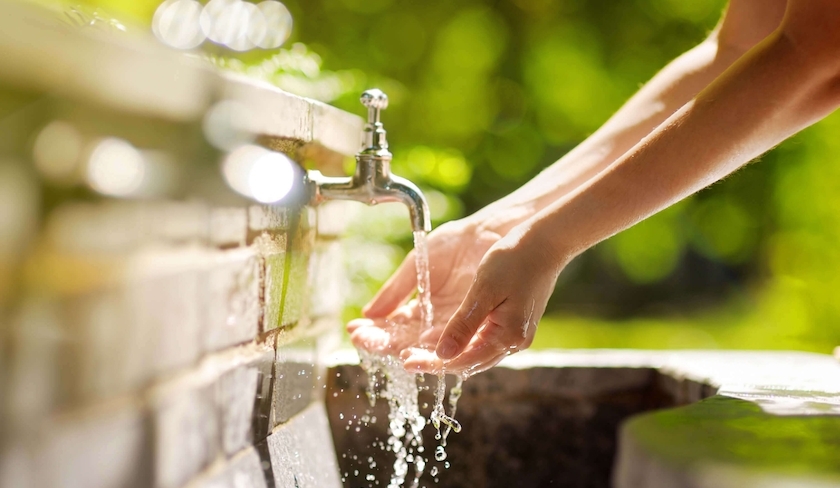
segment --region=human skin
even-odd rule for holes
[[[432,300],[436,310],[433,330],[422,332],[418,340],[417,333],[405,333],[417,328],[419,314],[414,303],[402,305],[416,286],[414,259],[411,254],[363,312],[367,318],[351,322],[348,326],[353,341],[357,346],[385,353],[395,354],[410,346],[434,346],[446,324],[467,294],[486,251],[513,228],[528,220],[536,213],[573,192],[613,163],[723,72],[742,55],[777,27],[784,12],[785,0],[733,0],[720,25],[701,44],[678,58],[661,71],[591,137],[518,191],[465,219],[449,223],[432,233],[429,243],[431,268]],[[531,327],[520,347],[527,347],[532,339],[535,327]],[[533,318],[539,318],[544,310],[534,305]],[[457,362],[449,368],[459,367]]]
[[[832,113],[840,104],[840,3],[833,0],[790,0],[779,28],[743,56],[712,83],[604,171],[568,195],[548,205],[497,241],[482,258],[474,281],[461,305],[443,330],[434,355],[421,350],[406,355],[406,368],[427,371],[481,371],[495,364],[509,352],[527,346],[531,338],[522,334],[525,310],[543,311],[557,276],[574,257],[599,242],[728,175],[783,140]]]

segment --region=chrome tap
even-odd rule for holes
[[[353,177],[326,177],[318,171],[309,171],[307,177],[310,188],[310,204],[315,205],[327,200],[353,200],[372,205],[385,202],[401,202],[409,208],[413,231],[431,231],[430,216],[426,199],[418,187],[408,180],[392,174],[390,168],[392,154],[388,149],[386,132],[380,119],[381,113],[388,105],[388,96],[377,88],[363,92],[360,102],[368,108],[368,119],[364,129],[364,147],[356,156],[356,168]]]

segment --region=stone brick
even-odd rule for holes
[[[87,293],[83,295],[66,298],[64,307],[67,334],[76,340],[69,341],[62,356],[62,367],[59,372],[66,399],[77,403],[124,393],[137,388],[152,375],[155,365],[149,361],[151,348],[157,331],[142,328],[130,305],[131,301],[124,288],[117,287]]]
[[[273,399],[274,369],[274,365],[276,353],[274,348],[268,348],[263,353],[253,359],[248,363],[249,367],[254,368],[258,372],[257,381],[257,389],[254,401],[254,406],[252,424],[253,440],[255,443],[264,439],[268,436],[272,427],[271,422]]]
[[[267,488],[266,480],[258,453],[254,448],[250,447],[216,467],[196,481],[190,484],[190,488]]]
[[[139,318],[140,328],[153,334],[156,338],[152,346],[151,355],[148,360],[154,364],[158,373],[169,372],[193,364],[199,356],[201,347],[199,306],[200,302],[200,271],[195,269],[171,275],[153,278],[137,286],[137,297],[140,302],[135,304],[134,315]]]
[[[267,438],[275,486],[280,487],[315,488],[340,488],[342,485],[339,479],[338,467],[325,409],[323,403],[317,402],[312,404],[288,423],[280,426]]]
[[[210,211],[210,241],[212,245],[223,247],[242,246],[245,244],[248,230],[248,212],[246,208],[215,208]]]
[[[46,233],[50,241],[58,252],[80,253],[123,252],[147,241],[144,213],[140,205],[123,202],[109,202],[100,204],[84,203],[71,203],[63,205],[51,213],[46,223]]]
[[[31,298],[21,303],[16,315],[11,317],[9,329],[2,331],[11,333],[8,349],[3,350],[10,353],[0,360],[8,369],[4,378],[3,390],[0,394],[0,410],[3,414],[0,430],[7,435],[14,432],[27,432],[36,428],[42,418],[50,412],[61,400],[60,353],[67,346],[66,335],[62,332],[61,309],[53,300]]]
[[[216,385],[216,395],[220,418],[221,437],[223,451],[228,455],[232,455],[247,446],[252,438],[252,430],[255,401],[258,392],[259,372],[255,367],[240,366],[222,375]]]
[[[263,286],[262,290],[263,310],[263,320],[262,331],[267,332],[281,326],[283,314],[283,298],[286,270],[286,259],[287,257],[285,252],[265,253],[262,258],[263,262]]]
[[[289,251],[287,270],[288,274],[282,308],[281,326],[286,327],[297,323],[303,318],[308,317],[309,295],[310,291],[309,284],[309,262],[313,249],[315,233],[315,220],[314,209],[306,208],[301,213],[296,228],[290,230]]]
[[[285,422],[306,408],[316,397],[315,386],[317,365],[316,349],[314,340],[308,339],[288,344],[279,344],[277,349],[275,367],[275,375],[273,389],[273,406],[271,420],[271,425],[275,426]]]
[[[144,214],[149,237],[157,241],[168,243],[208,242],[210,237],[210,210],[204,203],[196,202],[157,202],[144,205]]]
[[[288,229],[291,215],[291,210],[285,207],[273,206],[259,206],[255,205],[248,208],[248,229],[249,233],[256,235],[264,231],[282,231]]]
[[[212,351],[252,340],[259,331],[260,306],[259,287],[260,269],[258,255],[250,247],[218,254],[212,259],[202,284],[205,288],[204,299],[204,321],[206,329],[203,336],[205,350]]]
[[[160,389],[153,394],[152,407],[154,414],[155,466],[154,487],[159,488],[176,488],[186,483],[214,459],[219,451],[219,429],[215,398],[215,389],[202,378],[188,377]]]
[[[315,102],[312,107],[312,140],[323,146],[336,152],[349,155],[357,152],[361,147],[361,139],[363,123],[359,117],[340,110],[325,104]]]
[[[55,488],[80,488],[145,487],[149,485],[151,450],[146,421],[138,405],[126,402],[102,407],[76,415],[68,415],[50,422],[43,426],[42,446],[39,450],[37,471],[41,486]]]
[[[310,303],[309,314],[311,318],[330,317],[340,317],[344,307],[344,289],[346,285],[346,279],[344,271],[343,252],[340,241],[317,242],[309,263],[309,277]]]

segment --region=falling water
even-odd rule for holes
[[[415,254],[417,277],[418,303],[419,304],[421,317],[421,325],[420,332],[431,329],[434,317],[433,306],[431,300],[431,293],[427,236],[425,231],[417,231],[413,233],[414,238]]]
[[[424,471],[427,461],[423,456],[422,430],[426,422],[419,410],[418,399],[419,390],[417,382],[424,377],[406,372],[400,360],[392,356],[379,356],[360,350],[361,365],[369,377],[367,394],[372,406],[377,397],[387,399],[389,407],[389,437],[386,448],[396,454],[393,473],[387,488],[400,488],[405,482],[409,464],[414,463],[414,477],[409,487],[416,488]],[[449,396],[450,414],[446,414],[443,404],[445,396],[445,373],[439,375],[433,411],[430,419],[437,431],[436,437],[441,443],[435,451],[435,459],[443,462],[446,458],[446,439],[451,431],[460,432],[461,426],[454,418],[457,402],[460,396],[463,377],[459,377]],[[431,296],[427,237],[425,231],[417,231],[414,236],[417,276],[418,303],[420,308],[421,327],[416,331],[419,339],[419,334],[432,328],[434,315]],[[441,433],[441,424],[447,428]]]
[[[418,391],[415,375],[406,371],[399,359],[393,356],[382,356],[359,350],[362,367],[369,374],[368,397],[372,405],[377,397],[386,399],[389,407],[389,436],[386,449],[394,453],[396,457],[388,488],[399,488],[403,486],[408,470],[409,464],[413,462],[415,475],[411,487],[416,487],[425,467],[426,460],[422,456],[422,431],[427,421],[419,411],[418,398]]]
[[[456,384],[450,393],[450,415],[446,414],[443,404],[445,396],[445,373],[443,370],[438,376],[438,381],[433,410],[430,419],[437,432],[435,438],[442,443],[435,450],[435,459],[443,462],[446,458],[446,439],[451,431],[460,432],[461,426],[454,417],[458,399],[460,397],[463,378],[459,376]],[[433,307],[431,301],[429,263],[426,233],[418,230],[414,235],[418,290],[418,302],[421,314],[421,331],[431,329],[433,321]],[[447,429],[441,434],[441,424],[445,424]]]

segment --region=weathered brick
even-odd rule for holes
[[[152,407],[154,413],[155,465],[154,487],[159,488],[177,488],[191,479],[213,459],[219,451],[219,428],[214,385],[206,382],[206,378],[188,377],[160,389],[153,394]]]
[[[200,316],[199,309],[201,305],[201,273],[200,264],[190,263],[188,255],[170,257],[183,260],[180,266],[171,268],[164,273],[154,273],[131,285],[129,289],[133,317],[137,319],[137,327],[151,337],[147,360],[152,365],[157,373],[169,372],[194,363],[200,354],[202,344]],[[198,260],[205,256],[199,255],[192,258]]]
[[[216,398],[219,411],[222,445],[223,451],[228,455],[232,455],[247,446],[252,438],[253,416],[255,412],[255,400],[257,395],[260,376],[259,369],[242,365],[222,374],[216,385]]]
[[[248,208],[248,232],[257,235],[264,231],[280,231],[288,229],[289,225],[291,210],[285,207],[273,206],[252,206]]]
[[[109,202],[100,204],[82,203],[72,203],[63,205],[52,212],[47,221],[46,232],[50,242],[58,252],[83,253],[112,252],[124,252],[148,240],[143,209],[139,204],[124,202]]]
[[[310,303],[309,314],[311,318],[328,317],[340,317],[344,307],[343,290],[346,284],[344,269],[342,246],[339,241],[316,242],[315,249],[309,262],[309,277]]]
[[[205,330],[203,334],[204,346],[206,350],[212,351],[252,340],[258,334],[260,313],[259,282],[260,270],[258,257],[254,249],[244,248],[217,254],[212,258],[203,281],[204,291],[204,318]]]
[[[208,473],[189,485],[192,488],[267,488],[266,481],[259,456],[254,448],[250,447],[213,469]]]
[[[315,344],[313,339],[306,339],[289,344],[278,344],[276,356],[273,395],[273,406],[271,420],[271,425],[275,426],[285,422],[306,408],[315,397],[315,385],[317,357]]]
[[[289,254],[288,261],[286,287],[282,306],[283,310],[280,322],[283,327],[290,326],[299,322],[301,318],[308,317],[309,295],[309,263],[314,244],[315,230],[315,220],[314,209],[306,208],[301,213],[296,227],[290,230]]]
[[[264,352],[251,360],[248,365],[258,371],[256,395],[254,399],[254,408],[252,422],[253,441],[256,443],[266,438],[272,428],[271,421],[273,384],[274,380],[274,364],[276,353],[274,348],[267,348]]]
[[[150,237],[157,241],[169,243],[202,242],[208,242],[210,235],[210,209],[203,203],[195,201],[191,202],[159,202],[144,204],[145,226]]]
[[[246,208],[215,208],[210,211],[210,244],[221,247],[240,246],[245,245],[248,229],[248,212]]]
[[[40,479],[40,486],[55,488],[80,488],[147,487],[150,482],[150,443],[146,421],[138,405],[127,402],[101,407],[80,414],[70,415],[48,422],[44,427],[43,444],[39,451],[37,472]]]
[[[278,487],[321,488],[340,488],[341,484],[324,403],[317,402],[312,404],[288,423],[280,426],[267,438],[275,484]]]
[[[151,376],[154,366],[149,360],[149,351],[156,331],[143,329],[130,308],[130,300],[124,288],[115,287],[66,298],[64,307],[67,334],[75,339],[68,342],[63,354],[62,368],[59,372],[67,401],[82,402],[127,392],[137,388]]]
[[[283,300],[284,282],[286,271],[286,253],[283,251],[263,254],[263,274],[264,278],[262,291],[263,307],[263,322],[262,331],[266,332],[280,327],[283,314]]]
[[[60,401],[60,351],[66,349],[66,341],[62,329],[60,309],[54,301],[47,299],[31,298],[21,303],[17,314],[12,319],[8,330],[11,334],[8,352],[0,361],[7,362],[8,368],[0,397],[3,413],[1,430],[6,434],[17,431],[30,432]]]

